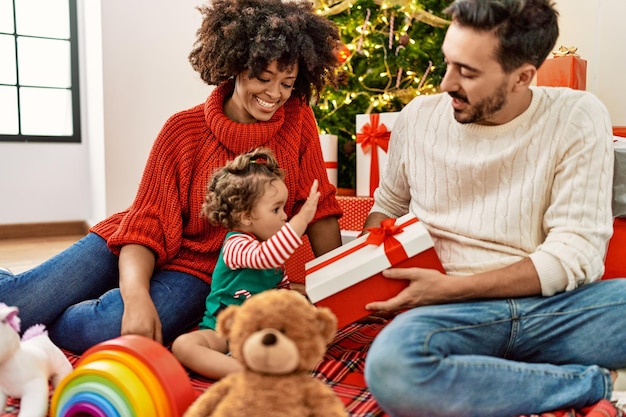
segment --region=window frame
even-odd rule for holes
[[[19,123],[20,132],[12,135],[0,133],[0,142],[12,142],[23,143],[27,142],[44,143],[82,143],[81,126],[81,116],[79,74],[79,56],[77,0],[68,0],[70,35],[68,40],[70,45],[70,55],[71,85],[68,89],[71,91],[72,103],[72,110],[73,132],[71,135],[28,135],[21,133],[21,123]],[[13,11],[14,33],[2,33],[13,36],[16,46],[15,51],[16,57],[17,85],[18,91],[20,87],[17,42],[18,37],[16,19],[16,9],[15,4],[17,0],[13,0]],[[18,92],[17,98],[18,104],[18,119],[21,120],[20,103],[20,96]],[[45,40],[46,37],[39,37]]]

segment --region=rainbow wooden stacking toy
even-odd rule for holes
[[[53,395],[50,408],[50,417],[68,417],[89,415],[95,417],[181,417],[195,399],[195,393],[185,370],[168,350],[160,344],[148,338],[134,335],[126,335],[97,345],[86,351],[76,365],[74,371],[64,378],[56,388]]]

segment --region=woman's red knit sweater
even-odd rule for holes
[[[157,258],[157,268],[188,273],[210,283],[213,270],[226,233],[224,228],[212,225],[200,214],[207,183],[213,172],[237,155],[260,146],[269,147],[274,151],[279,164],[286,172],[285,182],[290,196],[285,208],[289,216],[295,214],[306,199],[313,180],[319,179],[321,196],[314,221],[329,216],[341,216],[342,212],[335,198],[335,188],[329,183],[322,156],[316,123],[311,108],[293,96],[266,122],[242,124],[231,121],[223,112],[223,102],[233,93],[234,83],[228,81],[214,89],[205,103],[173,115],[165,124],[156,139],[150,154],[134,201],[128,209],[112,216],[92,227],[91,231],[106,239],[111,250],[118,255],[122,246],[129,244],[140,244],[153,250]]]

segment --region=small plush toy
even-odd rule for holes
[[[43,417],[47,415],[49,398],[49,381],[54,388],[63,378],[73,370],[72,366],[61,350],[50,341],[43,325],[35,325],[26,330],[21,340],[19,335],[20,329],[20,321],[17,307],[12,307],[0,302],[0,410],[5,408],[8,397],[21,398],[19,417]]]
[[[323,357],[329,343],[336,333],[336,318],[328,308],[316,308],[303,296],[295,291],[283,289],[273,289],[254,295],[240,306],[228,306],[217,318],[217,331],[225,336],[229,341],[232,355],[244,365],[244,370],[219,380],[200,395],[183,416],[188,417],[239,417],[249,415],[280,417],[346,417],[347,413],[342,403],[332,390],[320,380],[311,375],[311,371]]]

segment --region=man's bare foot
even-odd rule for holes
[[[614,384],[618,376],[618,372],[615,370],[609,370],[613,384]]]

